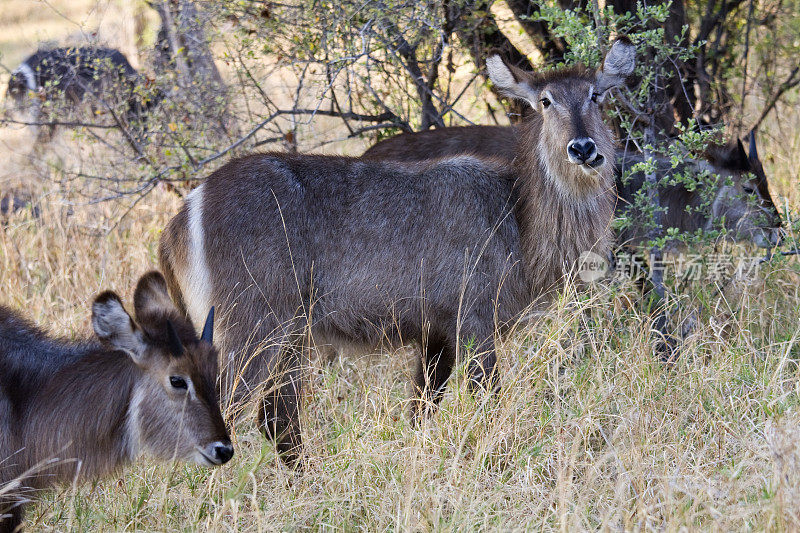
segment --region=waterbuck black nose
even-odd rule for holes
[[[211,444],[211,457],[216,464],[220,465],[229,461],[234,456],[234,449],[230,442],[223,442],[219,441]]]
[[[582,164],[592,160],[596,153],[596,146],[594,142],[591,138],[577,138],[569,141],[567,148],[569,159],[574,163],[578,163]]]

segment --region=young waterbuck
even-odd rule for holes
[[[511,68],[495,55],[486,62],[493,82],[510,96],[526,100],[540,112],[522,127],[515,162],[466,156],[416,164],[364,161],[351,158],[280,154],[251,155],[225,164],[189,195],[185,205],[161,235],[160,262],[174,299],[195,321],[210,304],[221,308],[221,348],[235,357],[223,382],[236,386],[235,395],[267,382],[260,412],[266,433],[278,439],[278,448],[293,458],[300,444],[298,416],[302,332],[307,325],[314,338],[376,345],[385,340],[417,343],[423,352],[415,385],[424,398],[437,401],[460,348],[469,343],[478,355],[468,364],[471,383],[494,388],[494,333],[514,322],[529,305],[546,301],[585,250],[606,251],[614,202],[613,136],[602,120],[599,104],[607,90],[622,83],[633,70],[635,50],[628,40],[615,41],[599,71],[578,67],[538,74]]]
[[[662,221],[663,228],[677,228],[682,232],[692,233],[698,230],[708,230],[722,224],[736,239],[751,241],[761,247],[772,247],[778,243],[782,221],[770,194],[767,177],[758,156],[754,134],[750,132],[748,154],[738,139],[727,148],[710,151],[708,160],[688,160],[673,169],[670,160],[658,158],[656,162],[657,173],[660,178],[689,171],[693,173],[708,172],[718,176],[711,194],[713,201],[709,213],[697,208],[705,201],[710,192],[699,188],[688,189],[683,183],[661,186],[659,193],[661,207],[665,209]],[[468,126],[441,128],[396,136],[380,142],[365,151],[363,158],[378,160],[418,161],[467,154],[511,160],[518,155],[514,147],[521,134],[520,126]],[[619,197],[616,209],[617,215],[627,215],[634,223],[617,236],[620,244],[641,244],[647,237],[645,214],[634,206],[635,195],[644,186],[645,178],[643,172],[635,173],[626,180],[622,180],[625,170],[644,160],[643,156],[618,150],[616,155],[617,171],[616,187]]]
[[[134,293],[135,322],[126,312],[118,295],[107,291],[95,298],[91,320],[98,339],[75,342],[52,338],[8,308],[0,307],[0,488],[0,532],[11,532],[21,524],[23,504],[32,496],[32,492],[59,483],[94,479],[111,474],[143,453],[165,460],[188,460],[206,466],[220,465],[232,458],[233,450],[219,407],[215,384],[218,373],[217,353],[212,344],[213,310],[209,313],[201,338],[197,339],[194,328],[175,309],[168,296],[164,278],[155,271],[142,276]]]

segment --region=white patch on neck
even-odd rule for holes
[[[37,85],[35,79],[35,74],[31,67],[26,63],[28,62],[23,62],[19,67],[12,72],[12,75],[17,74],[21,74],[25,80],[27,89],[31,91],[37,91]]]
[[[195,327],[202,326],[211,306],[211,278],[206,259],[204,243],[204,231],[202,219],[202,212],[204,183],[196,188],[187,196],[186,203],[187,208],[189,240],[188,261],[183,290],[188,313]]]
[[[580,172],[585,175],[594,177],[599,187],[582,192],[577,189],[577,184],[574,188],[565,180],[578,180],[579,176],[559,176],[553,173],[547,163],[549,156],[541,139],[537,143],[537,158],[546,180],[550,182],[558,193],[564,205],[572,209],[591,210],[596,209],[600,200],[606,191],[602,190],[603,176],[596,169],[587,169],[581,166]],[[578,173],[579,169],[577,168],[572,171]],[[567,156],[565,152],[563,156],[566,160]],[[603,166],[608,165],[606,161]]]
[[[555,188],[560,194],[562,198],[567,204],[572,205],[579,201],[574,191],[565,183],[563,178],[552,173],[548,160],[549,156],[545,146],[541,139],[537,143],[537,158],[540,165],[546,178]],[[568,157],[565,152],[564,157]]]
[[[712,201],[711,213],[705,225],[705,232],[714,229],[714,222],[726,215],[728,210],[726,205],[726,201],[730,193],[734,191],[733,187],[722,185],[718,187],[713,203]],[[741,220],[737,222],[737,224],[741,223]]]
[[[133,461],[140,455],[142,451],[141,432],[139,423],[140,415],[140,409],[145,393],[144,388],[135,386],[128,409],[125,426],[125,435],[124,439],[129,459]]]

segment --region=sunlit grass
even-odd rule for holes
[[[502,390],[497,396],[473,396],[467,392],[462,366],[450,383],[440,410],[416,428],[408,418],[410,352],[339,358],[329,361],[311,360],[304,404],[305,469],[301,472],[287,470],[247,416],[233,429],[237,454],[231,463],[217,470],[142,461],[115,478],[91,485],[48,492],[30,512],[28,525],[33,530],[268,530],[303,528],[364,529],[553,529],[636,528],[792,529],[799,526],[797,500],[798,454],[798,267],[792,258],[765,267],[759,279],[721,294],[708,284],[691,287],[686,307],[702,302],[701,318],[675,365],[660,364],[652,348],[646,319],[626,304],[635,294],[629,285],[600,288],[576,298],[565,298],[543,320],[518,332],[501,346]],[[138,275],[154,265],[158,233],[179,203],[169,194],[158,190],[106,237],[84,234],[100,214],[83,210],[67,216],[57,207],[45,208],[39,221],[22,212],[0,227],[0,288],[4,300],[59,333],[74,336],[88,330],[90,300],[98,290],[111,287],[128,296]]]

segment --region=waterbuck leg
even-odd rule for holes
[[[497,358],[493,338],[489,337],[488,339],[478,343],[474,356],[470,361],[468,365],[469,386],[471,391],[482,390],[490,390],[494,392],[498,392],[498,377],[495,371]]]
[[[44,125],[43,122],[41,107],[41,102],[37,100],[32,103],[30,110],[30,114],[34,136],[35,137],[34,146],[38,146],[47,143],[52,139],[54,126]]]
[[[669,329],[669,323],[666,305],[666,288],[663,281],[663,271],[650,269],[648,276],[642,275],[638,280],[638,287],[647,306],[648,313],[654,314],[651,323],[651,328],[657,337],[654,350],[663,362],[672,362],[678,357],[678,341]]]
[[[678,341],[674,335],[669,331],[667,311],[665,307],[665,301],[659,302],[656,314],[652,321],[652,328],[658,337],[655,349],[663,363],[670,363],[675,361],[679,354],[678,345]]]
[[[295,347],[291,347],[281,354],[282,360],[276,367],[273,378],[268,381],[266,394],[262,400],[258,414],[258,422],[267,437],[275,441],[277,451],[288,466],[295,466],[299,460],[302,449],[302,442],[299,419],[299,404],[302,387],[302,379],[300,350]]]
[[[427,344],[422,346],[422,353],[418,362],[416,374],[414,378],[415,392],[418,398],[414,405],[414,410],[412,415],[415,420],[426,411],[436,407],[441,400],[447,380],[451,374],[455,360],[455,349],[451,342],[444,338],[431,337],[427,340]]]
[[[678,340],[669,330],[669,322],[666,307],[666,288],[663,282],[663,272],[651,269],[647,264],[646,259],[642,254],[636,254],[643,266],[641,271],[637,270],[630,273],[634,278],[634,283],[649,314],[653,315],[651,322],[651,329],[658,337],[655,344],[655,351],[663,363],[673,361],[677,358],[679,351]]]

